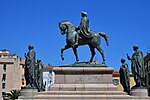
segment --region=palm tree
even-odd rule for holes
[[[18,99],[19,95],[20,97],[20,91],[22,91],[18,89],[16,90],[14,89],[10,91],[11,93],[11,99],[13,100]]]

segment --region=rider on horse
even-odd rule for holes
[[[107,35],[103,32],[95,32],[91,31],[85,35],[85,33],[82,33],[83,31],[81,26],[80,29],[77,29],[71,22],[67,21],[63,21],[59,23],[59,27],[61,31],[62,36],[63,35],[66,34],[66,45],[62,48],[61,49],[61,56],[62,60],[64,60],[63,53],[63,51],[67,49],[72,48],[75,56],[76,58],[76,62],[78,62],[79,61],[77,52],[77,48],[78,46],[87,45],[89,46],[91,53],[91,57],[89,61],[90,62],[92,62],[95,54],[95,50],[94,49],[96,48],[98,50],[102,57],[103,61],[102,63],[105,64],[105,59],[103,51],[100,46],[101,42],[100,39],[101,35],[105,40],[108,46],[108,39]],[[80,39],[79,43],[77,43],[77,45],[74,44],[77,42],[78,42],[78,38]],[[81,38],[77,36],[80,35],[81,37]],[[89,28],[90,27],[86,28],[89,29]],[[87,23],[86,25],[88,26]],[[83,17],[82,19],[84,19]],[[86,17],[85,19],[87,19]]]
[[[79,27],[77,29],[77,33],[78,33],[75,38],[75,44],[73,45],[78,45],[78,40],[79,36],[77,35],[80,35],[86,38],[91,38],[91,36],[92,32],[90,31],[89,24],[89,20],[87,16],[87,13],[85,12],[81,12],[82,19],[81,19]]]

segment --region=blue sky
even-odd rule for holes
[[[79,25],[81,17],[81,11],[87,11],[90,22],[90,29],[97,32],[104,32],[108,35],[109,39],[110,46],[106,46],[104,39],[101,40],[101,47],[104,51],[106,58],[106,64],[115,68],[115,70],[118,70],[121,64],[120,61],[121,58],[126,58],[126,52],[131,56],[133,52],[132,47],[134,44],[138,44],[140,50],[142,50],[144,55],[146,55],[147,51],[150,51],[150,44],[149,40],[150,34],[150,0],[0,0],[0,33],[1,37],[0,42],[0,49],[6,49],[10,50],[10,53],[15,53],[19,55],[24,60],[24,54],[28,51],[27,46],[30,44],[34,45],[37,56],[35,57],[41,59],[46,66],[49,63],[54,66],[66,64],[71,64],[75,62],[75,58],[72,50],[70,49],[66,50],[64,53],[65,60],[63,62],[60,57],[60,50],[65,44],[65,36],[61,35],[59,30],[58,23],[64,20],[68,20],[72,22],[75,26]],[[88,61],[91,55],[88,46],[83,46],[78,48],[79,60],[82,61]],[[101,64],[102,59],[100,54],[96,50],[96,54],[94,59],[98,59]],[[129,65],[130,69],[130,61],[126,60]]]

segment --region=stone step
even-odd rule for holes
[[[54,85],[50,87],[50,91],[117,91],[117,87],[115,85],[111,84],[54,84]]]
[[[126,100],[150,100],[150,98],[148,97],[140,97],[136,96],[122,95],[38,95],[36,96],[19,96],[21,97],[17,100],[121,100],[119,99]]]
[[[45,99],[49,100],[47,99],[52,100],[52,99],[59,100],[94,100],[92,99],[98,100],[107,99],[105,100],[110,99],[108,100],[117,99],[127,99],[125,100],[129,99],[128,100],[132,99],[130,96],[126,95],[37,95],[39,96],[31,97],[30,98],[28,97],[24,97],[23,99],[28,99],[28,98],[31,100],[32,99],[38,100],[36,99],[43,100],[47,100]]]
[[[93,99],[91,98],[83,98],[85,97],[79,98],[67,98],[69,99],[65,98],[58,98],[60,99],[56,98],[58,99],[54,99],[47,97],[26,97],[18,99],[16,100],[73,100],[71,99],[76,100],[121,100],[119,99],[126,100],[150,100],[150,98],[146,97],[141,97],[143,98],[137,97],[132,97],[134,96],[127,97],[123,97],[123,98],[118,96],[112,97],[107,97],[103,96],[105,97],[101,97],[99,98],[97,97]]]
[[[124,92],[116,91],[47,91],[43,92],[39,92],[38,95],[128,95]]]

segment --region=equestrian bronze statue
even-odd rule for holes
[[[89,62],[89,63],[92,62],[94,57],[96,53],[95,52],[95,47],[98,50],[102,57],[102,64],[105,64],[105,58],[104,53],[100,46],[101,42],[100,39],[101,35],[105,40],[107,45],[109,45],[108,40],[108,39],[107,35],[103,32],[96,32],[98,33],[91,31],[90,37],[86,37],[79,32],[82,32],[71,23],[72,22],[67,21],[63,21],[59,23],[59,27],[61,31],[62,36],[63,35],[66,34],[66,43],[65,47],[61,48],[61,56],[62,60],[64,60],[63,53],[64,50],[71,48],[73,49],[75,57],[76,57],[76,62],[80,61],[79,60],[77,52],[77,48],[78,46],[87,45],[89,46],[91,53],[92,54],[90,59]],[[76,45],[76,40],[78,40],[78,45]],[[78,39],[75,38],[79,37],[78,38]]]

